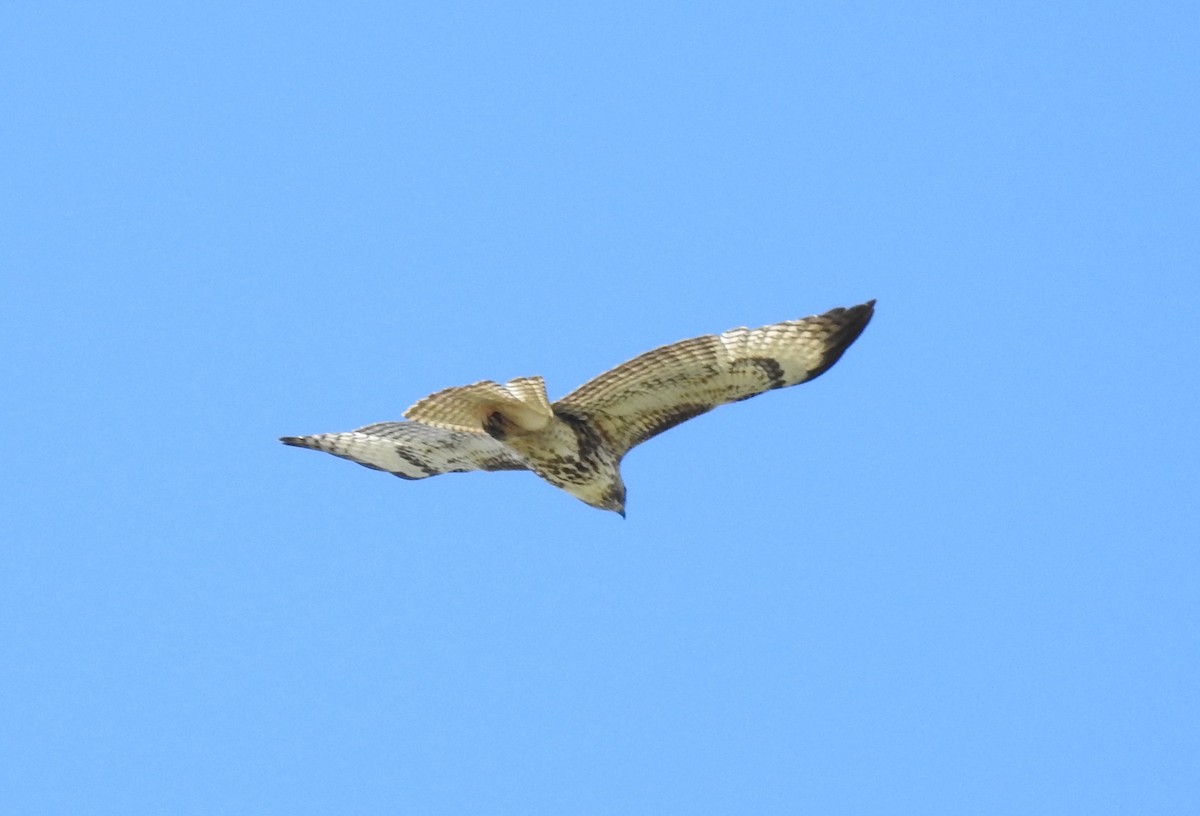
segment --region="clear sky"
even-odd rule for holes
[[[1195,3],[442,3],[15,3],[0,26],[0,398],[7,430],[0,521],[0,812],[7,814],[1194,814],[1200,811],[1200,373],[1200,7]],[[798,317],[877,297],[876,320],[826,377],[692,420],[627,457],[628,520],[592,509],[526,473],[469,474],[409,483],[275,440],[392,419],[427,392],[480,379],[544,374],[553,398],[640,351],[689,336]]]

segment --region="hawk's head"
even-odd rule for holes
[[[626,489],[618,473],[614,480],[602,495],[598,501],[588,501],[590,505],[599,509],[617,512],[624,519],[626,515],[625,509]]]

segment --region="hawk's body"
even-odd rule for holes
[[[874,300],[861,305],[755,329],[739,328],[659,347],[600,375],[551,405],[541,377],[518,378],[503,385],[489,380],[444,390],[422,399],[403,414],[410,421],[377,423],[351,432],[282,438],[286,444],[320,450],[412,480],[449,472],[528,469],[594,507],[624,513],[625,489],[619,470],[620,461],[631,448],[684,421],[722,405],[815,378],[831,367],[863,330],[873,314]]]

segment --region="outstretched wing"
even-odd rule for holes
[[[810,380],[827,371],[862,332],[873,314],[874,300],[854,307],[834,309],[824,314],[752,329],[736,328],[717,335],[708,335],[678,342],[647,352],[591,380],[553,405],[556,411],[588,417],[606,435],[619,455],[660,433],[723,404],[743,400],[772,389],[794,385]]]
[[[296,437],[282,437],[280,441],[289,445],[323,451],[374,469],[388,472],[405,479],[420,479],[444,473],[474,471],[523,470],[528,468],[504,444],[481,432],[457,431],[434,427],[415,422],[384,422],[366,426],[350,432],[321,434]]]

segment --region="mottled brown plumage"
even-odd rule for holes
[[[417,402],[403,414],[410,421],[377,423],[352,432],[281,438],[286,444],[320,450],[412,480],[448,472],[528,469],[594,507],[624,513],[625,489],[619,470],[620,461],[631,448],[680,423],[721,405],[810,380],[827,371],[864,329],[873,314],[874,300],[856,307],[835,309],[820,315],[750,329],[740,328],[686,340],[651,350],[591,380],[555,403],[548,402],[542,377],[522,377],[503,385],[487,380],[439,391]]]

